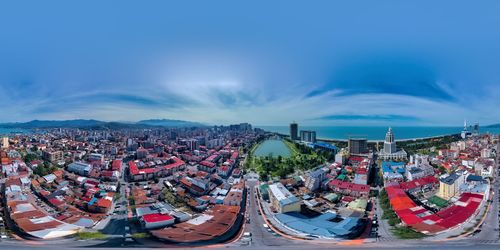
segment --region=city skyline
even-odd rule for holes
[[[500,106],[497,69],[500,64],[500,35],[495,28],[500,21],[500,4],[493,1],[480,5],[453,3],[453,10],[449,9],[451,2],[424,2],[417,5],[406,3],[365,3],[367,8],[359,8],[356,3],[346,4],[326,2],[316,5],[272,3],[247,5],[233,2],[197,3],[195,7],[185,3],[169,4],[162,2],[139,5],[121,2],[99,3],[101,8],[64,2],[55,4],[33,2],[29,7],[16,3],[2,4],[5,12],[0,18],[0,26],[3,31],[0,35],[0,76],[2,116],[0,122],[20,122],[34,120],[95,119],[109,121],[134,121],[153,118],[177,119],[213,124],[248,122],[258,125],[286,125],[293,120],[303,125],[452,126],[460,126],[464,119],[486,125],[500,123],[500,114],[493,109]]]

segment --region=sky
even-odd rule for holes
[[[324,1],[115,1],[13,1],[0,3],[0,122],[27,121],[35,119],[98,119],[108,121],[134,121],[153,118],[179,119],[214,124],[249,122],[256,125],[286,125],[292,121],[305,125],[462,126],[464,119],[486,125],[500,122],[500,1]]]

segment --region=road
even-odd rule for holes
[[[500,164],[500,157],[497,158],[496,175],[497,175],[492,185],[492,191],[494,194],[492,204],[488,212],[486,219],[481,228],[481,232],[472,237],[476,241],[481,242],[485,242],[498,241],[500,236],[499,225],[500,216],[499,211],[499,203],[500,195],[499,197],[500,189],[500,171],[498,171]]]
[[[262,225],[266,223],[263,218],[258,211],[255,188],[259,183],[256,178],[248,178],[247,181],[248,198],[249,200],[247,210],[247,214],[250,219],[250,223],[244,224],[244,231],[252,233],[252,240],[249,245],[253,247],[263,247],[267,246],[269,247],[284,246],[291,245],[290,241],[283,238],[266,230]]]

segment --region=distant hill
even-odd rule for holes
[[[142,120],[137,122],[137,124],[145,124],[154,126],[173,127],[206,127],[207,125],[201,123],[188,121],[179,120],[163,119],[150,119],[148,120]]]
[[[106,122],[95,120],[74,119],[76,120],[34,120],[27,122],[22,123],[18,122],[14,123],[4,123],[0,124],[0,127],[5,128],[21,128],[25,129],[42,128],[49,128],[60,127],[71,128],[86,127],[104,125]]]
[[[483,128],[500,128],[500,124],[493,124],[491,125],[486,126]]]
[[[108,122],[90,119],[76,119],[72,120],[34,120],[27,122],[0,123],[0,128],[16,128],[25,129],[48,128],[107,128],[111,129],[130,128],[140,128],[163,127],[205,127],[206,125],[200,123],[180,120],[159,119],[145,120],[137,122]]]

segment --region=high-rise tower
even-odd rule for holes
[[[298,140],[298,124],[295,122],[294,122],[290,124],[290,136],[291,140]]]

